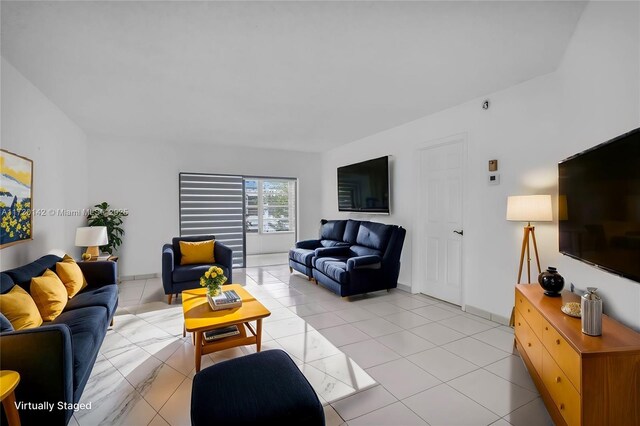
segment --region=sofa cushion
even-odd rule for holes
[[[346,224],[344,234],[341,240],[350,244],[355,244],[357,240],[358,231],[361,222],[349,219]]]
[[[329,220],[322,224],[320,232],[320,239],[325,240],[342,241],[344,234],[346,224],[346,220]]]
[[[40,276],[48,269],[55,270],[55,264],[61,260],[61,258],[54,255],[46,255],[31,263],[10,270],[4,271],[13,281],[15,283],[19,285],[29,293],[31,278]]]
[[[10,321],[1,313],[0,314],[0,333],[15,331]]]
[[[349,282],[349,276],[346,263],[347,258],[339,257],[323,257],[315,259],[315,266],[317,270],[341,284],[345,284]]]
[[[0,311],[11,323],[14,329],[18,330],[39,327],[43,321],[40,313],[36,304],[30,295],[20,286],[14,286],[10,291],[4,294],[0,295]]]
[[[182,254],[180,248],[180,241],[195,242],[205,241],[210,240],[215,240],[215,235],[201,235],[203,236],[175,237],[172,239],[172,243],[174,254],[174,260],[176,265],[179,265]]]
[[[299,249],[291,249],[289,252],[289,258],[301,264],[311,267],[312,265],[312,259],[315,254],[315,250]]]
[[[389,238],[391,234],[392,226],[373,222],[361,222],[358,232],[356,242],[359,245],[378,250],[384,251],[388,242]]]
[[[212,264],[216,263],[214,255],[215,240],[208,240],[204,241],[193,242],[185,241],[179,241],[179,244],[181,252],[180,265],[203,264]]]
[[[32,297],[37,306],[43,321],[51,321],[61,314],[65,307],[69,299],[68,293],[63,283],[57,275],[48,268],[42,276],[32,278],[30,289]]]
[[[111,318],[117,306],[118,298],[118,287],[115,283],[110,285],[106,285],[96,288],[89,288],[77,294],[74,298],[69,300],[65,309],[65,312],[72,310],[95,306],[101,306],[107,309],[108,318]]]
[[[12,289],[15,284],[13,280],[9,275],[4,272],[0,273],[0,294],[2,294],[6,293]]]
[[[378,250],[358,245],[354,245],[350,247],[351,254],[352,252],[353,257],[364,256],[374,255],[378,256],[382,256],[382,254],[380,250]]]
[[[320,242],[321,246],[325,247],[329,247],[344,246],[349,244],[342,241],[330,240],[321,240]]]
[[[199,264],[197,265],[184,265],[176,266],[173,272],[172,277],[174,282],[198,281],[210,267],[214,265],[223,269],[224,275],[228,277],[228,269],[224,266],[220,264]]]
[[[65,311],[52,322],[54,324],[66,324],[69,328],[71,333],[73,352],[73,386],[75,392],[79,384],[83,382],[90,373],[97,353],[103,341],[108,324],[107,308],[100,306],[95,306]]]

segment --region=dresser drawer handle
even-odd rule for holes
[[[531,348],[532,344],[530,342],[527,344],[529,348],[530,346]]]
[[[560,383],[561,381],[561,377],[557,376],[559,377],[556,377],[555,381],[556,383]]]
[[[561,342],[560,339],[556,339],[556,344],[559,345],[560,345]]]
[[[549,330],[548,327],[545,326],[545,330],[548,331]]]
[[[559,410],[564,410],[565,406],[562,402],[559,407],[561,409]]]
[[[521,324],[522,323],[518,322],[518,326],[521,326]]]

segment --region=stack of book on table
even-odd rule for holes
[[[212,297],[208,295],[207,296],[208,301],[210,306],[214,311],[239,307],[242,305],[242,300],[234,290],[229,290],[227,291],[223,291],[220,295]]]
[[[218,340],[223,338],[228,337],[234,336],[240,334],[238,327],[239,326],[234,325],[225,327],[208,331],[204,333],[204,340],[207,342]]]

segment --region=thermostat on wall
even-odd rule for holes
[[[496,173],[492,173],[494,174],[489,174],[488,181],[489,185],[499,185],[500,181],[500,175]]]

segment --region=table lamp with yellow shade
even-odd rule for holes
[[[75,240],[75,245],[81,247],[87,247],[86,251],[83,255],[83,259],[87,258],[92,259],[96,259],[99,255],[99,247],[108,244],[107,228],[104,226],[99,226],[95,227],[81,227],[77,228]]]

